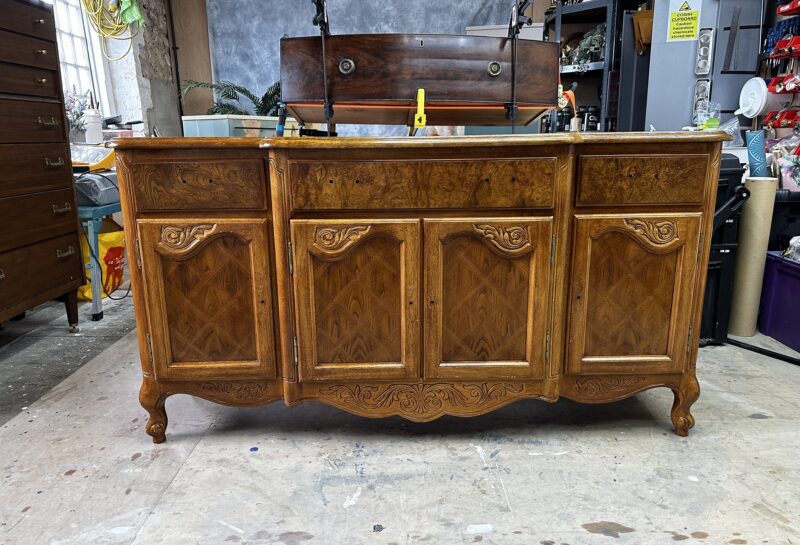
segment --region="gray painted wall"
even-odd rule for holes
[[[245,86],[259,94],[279,78],[279,40],[283,35],[294,36],[318,35],[319,29],[311,24],[315,8],[310,0],[207,0],[207,4],[213,76],[215,81],[227,80]],[[506,24],[510,18],[511,0],[327,0],[331,32],[335,34],[370,33],[440,33],[463,34],[466,26],[497,24]]]

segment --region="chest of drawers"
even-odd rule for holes
[[[80,251],[80,239],[68,144],[68,129],[64,110],[58,59],[54,18],[51,6],[37,1],[0,0],[0,93],[0,233],[0,323],[52,298],[64,300],[69,325],[75,327],[78,321],[76,290],[83,282],[83,269]]]

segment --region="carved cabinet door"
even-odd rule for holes
[[[294,259],[294,288],[297,313],[297,338],[300,378],[304,380],[390,379],[419,377],[419,318],[420,220],[354,220],[292,220],[291,225]]]
[[[602,215],[577,215],[575,221],[573,262],[568,349],[568,371],[572,374],[678,372],[683,371],[691,338],[690,323],[693,290],[696,281],[701,214],[697,213],[670,214]]]
[[[158,379],[167,380],[270,378],[276,377],[276,366],[267,229],[267,221],[254,219],[152,220],[138,220],[142,264],[150,330],[150,353]]]
[[[426,272],[425,283],[425,375],[429,378],[543,378],[548,349],[552,294],[550,289],[552,217],[518,219],[496,218],[424,220]]]

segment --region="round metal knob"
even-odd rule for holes
[[[491,61],[487,68],[487,72],[491,77],[495,77],[499,76],[502,72],[502,66],[500,62],[496,61]]]
[[[347,58],[344,59],[339,62],[339,70],[342,75],[349,75],[356,71],[356,64],[354,60]]]

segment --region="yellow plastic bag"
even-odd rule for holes
[[[103,225],[98,236],[98,256],[102,270],[103,286],[101,291],[103,298],[112,293],[124,282],[125,243],[124,233],[118,225],[112,221],[106,220]],[[91,269],[86,269],[86,275],[89,282],[78,289],[78,300],[92,301],[91,276]],[[93,257],[89,250],[87,238],[82,236],[82,247],[85,264],[89,265]]]

